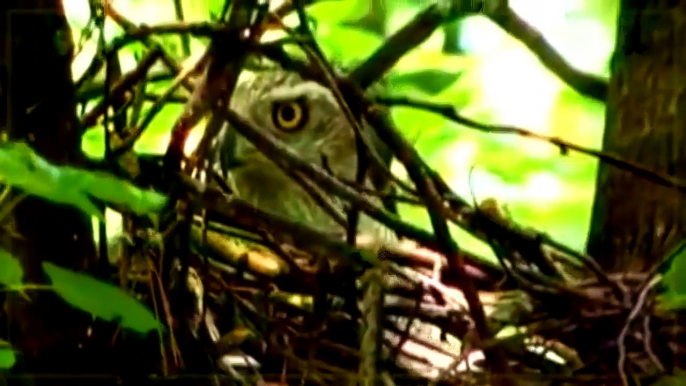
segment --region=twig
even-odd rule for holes
[[[376,386],[378,383],[379,371],[378,367],[380,358],[382,353],[383,337],[383,322],[384,318],[383,311],[384,294],[383,287],[383,273],[380,268],[373,268],[367,272],[362,280],[366,288],[362,304],[362,309],[363,319],[361,332],[359,376],[363,386]]]
[[[619,353],[619,357],[617,367],[620,377],[624,386],[628,386],[629,384],[625,369],[626,353],[625,340],[630,328],[630,325],[642,310],[647,300],[647,296],[651,289],[661,281],[661,276],[655,276],[652,280],[645,285],[641,290],[634,306],[631,310],[629,315],[617,339],[617,344]]]
[[[483,132],[495,134],[514,134],[547,142],[558,147],[563,155],[568,154],[569,150],[594,157],[607,164],[629,171],[638,176],[667,187],[674,188],[681,192],[686,194],[686,182],[664,173],[653,171],[642,165],[625,160],[610,153],[586,148],[556,137],[543,135],[522,128],[511,126],[490,125],[477,122],[460,115],[453,106],[445,104],[438,104],[421,101],[407,97],[384,97],[375,99],[379,104],[390,106],[404,106],[422,110],[440,115],[452,121]]]
[[[394,66],[396,62],[412,49],[427,39],[437,28],[462,16],[483,12],[489,18],[506,32],[523,43],[549,70],[580,94],[601,101],[605,100],[609,83],[600,77],[582,72],[572,67],[552,46],[541,33],[513,12],[506,0],[454,0],[448,9],[442,9],[436,3],[429,6],[411,21],[388,39],[386,43],[351,73],[351,78],[364,88],[373,83]]]
[[[644,348],[649,357],[653,363],[658,369],[659,371],[663,372],[665,371],[665,367],[657,356],[652,348],[652,334],[650,328],[651,317],[649,314],[645,314],[643,318],[643,342]]]
[[[165,165],[175,170],[181,170],[184,146],[192,128],[211,110],[220,105],[228,105],[247,55],[249,45],[257,36],[246,36],[241,32],[251,27],[251,16],[254,11],[253,6],[254,1],[246,0],[233,2],[227,25],[231,32],[215,37],[208,48],[205,55],[208,60],[203,74],[200,79],[182,113],[174,126],[164,160]],[[200,141],[209,143],[217,133],[206,130]],[[186,169],[190,171],[196,166],[189,162]],[[200,159],[204,159],[204,154],[196,154]]]
[[[77,103],[85,103],[90,100],[99,98],[103,95],[104,81],[93,81],[83,85],[82,87],[76,88],[77,92],[76,99]],[[161,71],[153,67],[149,70],[148,75],[144,78],[145,82],[152,83],[173,80],[175,75],[165,69]]]
[[[190,40],[188,34],[183,34],[180,36],[184,57],[190,57],[191,53]],[[183,22],[185,19],[184,14],[183,5],[181,0],[173,0],[174,7],[176,16],[178,22]]]
[[[151,123],[159,112],[163,109],[166,104],[184,82],[188,81],[188,77],[191,71],[184,71],[177,76],[173,82],[153,104],[148,110],[146,114],[142,119],[141,122],[134,127],[130,128],[128,134],[121,144],[113,151],[113,156],[115,157],[119,156],[132,149],[136,142]]]
[[[145,78],[148,71],[161,56],[161,51],[157,50],[153,50],[148,52],[135,69],[124,76],[114,85],[108,93],[109,97],[102,100],[82,118],[82,123],[85,128],[91,127],[96,125],[97,121],[101,115],[105,114],[109,106],[106,100],[113,101],[120,101],[125,97],[125,93],[130,91],[135,85]]]
[[[608,91],[608,81],[596,75],[584,73],[574,68],[559,54],[539,31],[520,17],[509,7],[508,0],[480,0],[491,3],[485,6],[486,16],[505,31],[525,45],[541,62],[549,70],[581,95],[603,102],[605,101]]]
[[[366,60],[350,72],[349,78],[357,83],[364,90],[378,80],[404,56],[427,39],[445,22],[460,16],[463,12],[454,12],[449,15],[437,4],[432,4],[416,16],[407,24],[387,39],[383,45]],[[457,0],[456,2],[474,3],[474,0]]]
[[[115,40],[111,45],[109,50],[114,51],[120,50],[132,42],[146,39],[154,35],[176,34],[185,35],[190,35],[202,37],[213,37],[222,34],[232,33],[232,30],[226,26],[203,22],[197,23],[188,23],[181,22],[175,23],[158,24],[154,26],[150,26],[142,25],[134,28],[127,31],[125,35]]]
[[[411,328],[417,318],[418,315],[421,310],[422,301],[425,293],[424,284],[420,283],[417,287],[417,296],[415,300],[412,312],[406,320],[406,324],[404,330],[401,335],[398,343],[392,352],[391,357],[395,359],[399,354],[402,347],[409,338],[411,332]]]

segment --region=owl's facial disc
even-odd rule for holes
[[[299,131],[306,127],[310,117],[310,112],[306,97],[300,97],[295,99],[283,101],[276,101],[272,102],[271,115],[272,124],[280,131],[288,133],[294,133]]]

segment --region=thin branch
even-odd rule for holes
[[[383,97],[376,100],[380,104],[388,106],[401,106],[414,108],[437,114],[457,123],[483,132],[495,134],[514,134],[547,142],[559,148],[562,155],[566,155],[571,150],[594,157],[605,163],[628,171],[636,175],[666,187],[674,188],[682,193],[686,193],[686,181],[674,177],[667,174],[651,170],[639,164],[625,160],[610,153],[587,148],[556,137],[547,136],[514,126],[490,125],[477,122],[460,115],[453,106],[445,104],[437,104],[418,100],[406,97]]]
[[[174,7],[176,16],[178,22],[182,22],[185,20],[184,13],[183,5],[181,0],[173,0]],[[191,56],[191,52],[190,39],[187,34],[183,34],[180,38],[181,38],[181,42],[184,56],[189,57]]]
[[[172,23],[158,24],[154,26],[150,26],[142,25],[134,28],[127,31],[125,35],[116,39],[111,45],[110,50],[118,50],[133,42],[147,39],[154,35],[169,35],[169,34],[186,36],[190,35],[198,37],[213,37],[222,34],[227,34],[233,32],[231,28],[213,23],[202,22],[196,23],[189,23],[180,22],[176,23]]]
[[[464,16],[483,13],[506,32],[523,43],[541,62],[549,70],[580,94],[602,102],[607,98],[608,82],[601,77],[579,71],[571,66],[552,46],[539,31],[513,12],[506,0],[453,0],[448,9],[444,9],[437,4],[432,4],[394,34],[372,55],[364,62],[352,71],[350,78],[356,81],[363,88],[368,87],[394,66],[405,54],[425,41],[442,25]]]
[[[157,50],[153,50],[148,52],[135,69],[124,76],[114,85],[110,91],[105,93],[109,97],[102,100],[82,118],[82,125],[86,128],[95,126],[101,115],[105,114],[109,107],[108,102],[121,102],[125,97],[126,92],[130,92],[135,85],[145,78],[149,70],[161,56],[161,51]]]
[[[644,308],[647,300],[647,296],[651,289],[655,287],[661,281],[661,276],[658,275],[653,277],[651,281],[646,284],[641,290],[634,306],[631,310],[621,331],[617,339],[617,344],[619,353],[619,357],[617,365],[618,371],[624,386],[628,386],[629,384],[625,369],[626,353],[625,341],[631,325],[632,323]]]
[[[446,20],[446,13],[436,4],[432,4],[416,16],[407,24],[387,39],[385,43],[378,49],[366,60],[350,72],[349,78],[354,81],[364,90],[379,79],[388,71],[404,56],[410,51],[421,44],[433,34]],[[469,3],[473,0],[465,0]],[[458,17],[456,13],[453,17]]]
[[[521,18],[509,7],[508,0],[481,0],[491,2],[486,8],[492,9],[486,12],[486,16],[505,31],[525,45],[539,60],[544,66],[569,86],[580,94],[598,101],[604,102],[608,92],[608,81],[599,76],[585,73],[572,67],[564,58],[546,39],[541,32]]]

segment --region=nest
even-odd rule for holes
[[[657,272],[605,274],[590,257],[580,255],[529,229],[523,229],[490,208],[492,201],[458,213],[457,220],[492,246],[499,259],[497,264],[460,250],[460,274],[441,253],[406,240],[394,245],[377,245],[374,240],[359,238],[355,247],[348,245],[342,235],[325,235],[265,213],[219,191],[185,177],[185,186],[208,211],[206,219],[196,218],[191,231],[192,250],[187,261],[176,260],[170,270],[172,287],[192,295],[183,298],[175,315],[229,377],[253,384],[305,382],[320,385],[368,382],[388,384],[430,384],[473,385],[508,384],[513,380],[525,385],[634,384],[673,371],[681,364],[683,332],[676,313],[659,308],[660,276]],[[150,283],[150,260],[157,266],[162,250],[148,233],[139,233],[130,252],[120,262],[120,279]],[[470,309],[467,288],[477,294],[482,316]],[[504,375],[496,372],[497,357],[505,362]],[[180,278],[188,274],[185,287]]]

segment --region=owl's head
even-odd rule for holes
[[[240,78],[231,101],[231,107],[255,128],[276,137],[306,161],[321,164],[324,158],[328,165],[336,174],[343,173],[339,177],[348,178],[353,177],[357,159],[354,132],[331,90],[313,81],[303,80],[299,74],[275,68],[253,73],[244,73]],[[239,135],[234,135],[233,156],[242,164],[241,168],[274,168],[273,164],[248,141]]]
[[[303,160],[326,168],[339,178],[350,181],[355,179],[358,155],[354,130],[331,90],[313,81],[306,80],[296,73],[273,67],[241,75],[232,96],[230,107],[254,128],[277,139],[293,151]],[[223,128],[213,147],[213,152],[230,184],[238,196],[265,211],[309,224],[325,231],[335,226],[331,219],[307,193],[280,168],[229,125]],[[363,216],[360,228],[378,228],[377,224]],[[374,142],[373,128],[363,122],[362,129]],[[373,176],[365,183],[371,188]],[[343,206],[336,198],[337,205]]]

